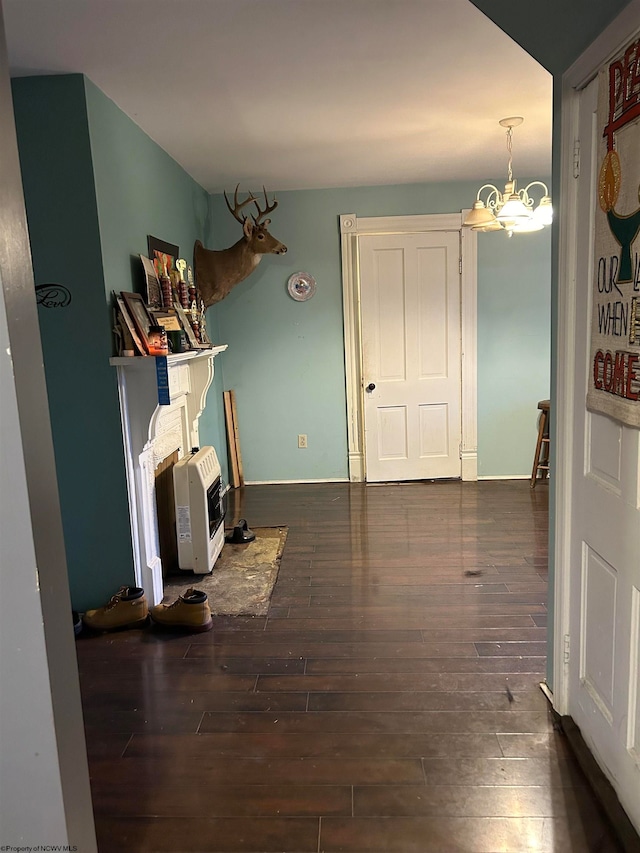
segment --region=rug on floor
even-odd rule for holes
[[[225,544],[211,574],[199,575],[184,572],[179,575],[171,575],[164,579],[164,603],[170,603],[189,588],[194,587],[207,593],[212,615],[266,615],[277,575],[288,532],[288,527],[263,528],[251,528],[257,537],[248,544]]]

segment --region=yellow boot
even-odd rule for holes
[[[190,587],[186,592],[179,596],[177,600],[170,605],[160,604],[153,607],[150,612],[153,622],[163,627],[187,630],[194,632],[203,632],[211,629],[213,622],[208,601],[207,593]]]
[[[106,605],[100,608],[87,611],[82,618],[85,626],[95,631],[109,631],[127,628],[140,627],[148,621],[148,605],[143,588],[122,586]]]

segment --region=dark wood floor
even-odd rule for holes
[[[101,853],[159,851],[242,851],[428,853],[518,853],[542,851],[610,853],[619,850],[560,734],[555,729],[539,684],[545,673],[547,530],[547,484],[530,491],[527,481],[464,483],[453,482],[371,486],[336,484],[251,487],[231,494],[228,523],[245,516],[251,526],[288,525],[288,538],[268,617],[218,617],[209,634],[167,637],[148,629],[77,640],[95,813]]]

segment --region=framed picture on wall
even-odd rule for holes
[[[182,327],[177,314],[174,310],[168,309],[161,309],[157,310],[151,309],[150,312],[155,324],[163,327],[167,331],[182,331]]]
[[[140,255],[143,266],[145,278],[147,298],[146,302],[148,307],[152,309],[161,308],[162,304],[161,288],[157,272],[154,263],[151,259]]]
[[[126,327],[139,354],[145,356],[148,354],[142,341],[132,317],[126,305],[122,295],[114,294],[118,313]]]
[[[178,246],[168,243],[152,236],[148,234],[148,251],[149,259],[153,262],[158,278],[161,276],[165,268],[168,275],[176,269],[175,263],[179,256],[179,250]]]
[[[180,320],[182,326],[187,337],[188,342],[191,349],[197,349],[201,347],[196,337],[190,322],[185,311],[179,303],[175,301],[174,308]]]
[[[150,326],[155,324],[149,312],[143,299],[139,294],[128,292],[121,292],[121,296],[124,301],[127,310],[134,324],[135,328],[147,354],[149,353],[149,342],[148,335]]]

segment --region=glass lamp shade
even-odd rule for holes
[[[536,221],[540,222],[542,226],[549,225],[552,223],[553,217],[553,211],[551,199],[549,196],[544,196],[534,211],[533,215]]]
[[[514,222],[506,226],[514,233],[529,233],[541,230],[544,228],[543,223],[534,217],[532,217],[527,220],[521,220],[518,222]]]
[[[485,232],[500,231],[504,230],[502,224],[493,216],[493,220],[485,224],[481,225],[472,226],[471,230],[476,231]]]
[[[502,222],[512,222],[516,223],[521,221],[525,221],[531,218],[531,214],[526,207],[518,195],[514,193],[509,196],[501,208],[497,215],[497,219]]]
[[[496,221],[494,214],[484,206],[484,202],[477,200],[474,204],[465,221],[464,226],[472,227],[474,230],[478,230],[490,225]]]

